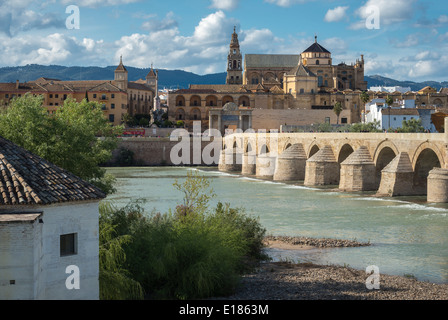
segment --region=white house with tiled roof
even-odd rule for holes
[[[99,299],[99,202],[106,196],[101,190],[66,171],[0,137],[0,300],[84,300]]]

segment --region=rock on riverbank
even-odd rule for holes
[[[419,281],[411,275],[407,276],[379,275],[379,289],[368,289],[367,282],[370,275],[363,271],[344,266],[326,265],[319,265],[311,263],[294,263],[280,261],[282,262],[269,262],[263,263],[253,272],[243,276],[240,286],[232,296],[218,299],[225,300],[448,300],[448,284],[437,284]],[[304,237],[269,236],[264,239],[267,246],[281,248],[301,250],[316,248],[367,246],[371,243],[363,243],[355,241],[331,239],[316,239]]]
[[[365,243],[352,240],[345,240],[325,238],[294,237],[288,236],[267,236],[264,238],[266,246],[281,247],[285,248],[285,245],[290,247],[292,249],[296,246],[299,248],[309,247],[320,248],[326,248],[349,247],[356,247],[369,246],[371,243]]]

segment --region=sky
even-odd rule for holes
[[[368,0],[364,1],[304,0],[191,0],[185,1],[163,0],[0,0],[0,67],[34,64],[73,66],[104,66],[118,65],[121,55],[125,66],[147,68],[153,65],[155,69],[183,70],[201,74],[225,72],[231,35],[235,26],[239,37],[241,50],[243,54],[299,54],[312,44],[316,36],[319,43],[332,53],[334,65],[343,62],[351,64],[364,55],[366,75],[380,75],[398,80],[423,81],[427,80],[448,81],[448,1],[426,0]]]

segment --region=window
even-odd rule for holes
[[[347,124],[348,122],[347,123],[347,118],[341,118],[341,124]]]
[[[115,98],[115,94],[111,94],[111,97],[112,99]]]
[[[102,94],[102,100],[106,100],[107,96],[106,98],[106,94]]]
[[[57,94],[55,94],[55,98],[59,98],[59,95]]]
[[[49,98],[53,98],[53,94],[51,94],[50,93]]]
[[[9,94],[6,94],[5,97],[7,100],[9,98]]]
[[[316,65],[319,65],[320,64],[319,60],[316,60]]]
[[[304,88],[300,89],[300,94],[303,94],[304,93],[304,89],[302,89]]]
[[[77,236],[76,232],[71,234],[60,235],[60,256],[74,255],[77,254]]]
[[[112,103],[111,105],[111,109],[115,109],[115,104]]]
[[[326,117],[325,119],[325,123],[328,124],[330,124],[330,117]]]
[[[97,98],[97,94],[93,94],[93,97],[94,99]]]
[[[109,117],[109,122],[113,123],[115,120],[115,116],[112,114],[110,114]]]

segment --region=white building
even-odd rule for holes
[[[370,89],[368,90],[375,92],[387,92],[391,93],[396,92],[405,93],[411,91],[411,87],[406,87],[396,86],[388,87],[381,86],[377,87],[370,87]]]
[[[84,300],[99,299],[99,201],[106,196],[102,191],[64,170],[36,156],[0,136],[0,300],[63,300],[80,299]]]
[[[402,128],[402,121],[407,121],[413,119],[419,120],[420,116],[419,112],[415,107],[415,100],[408,100],[398,101],[400,105],[399,107],[390,107],[385,103],[385,99],[373,99],[370,103],[366,104],[366,114],[365,116],[366,122],[374,122],[379,121],[379,128],[383,130]]]

